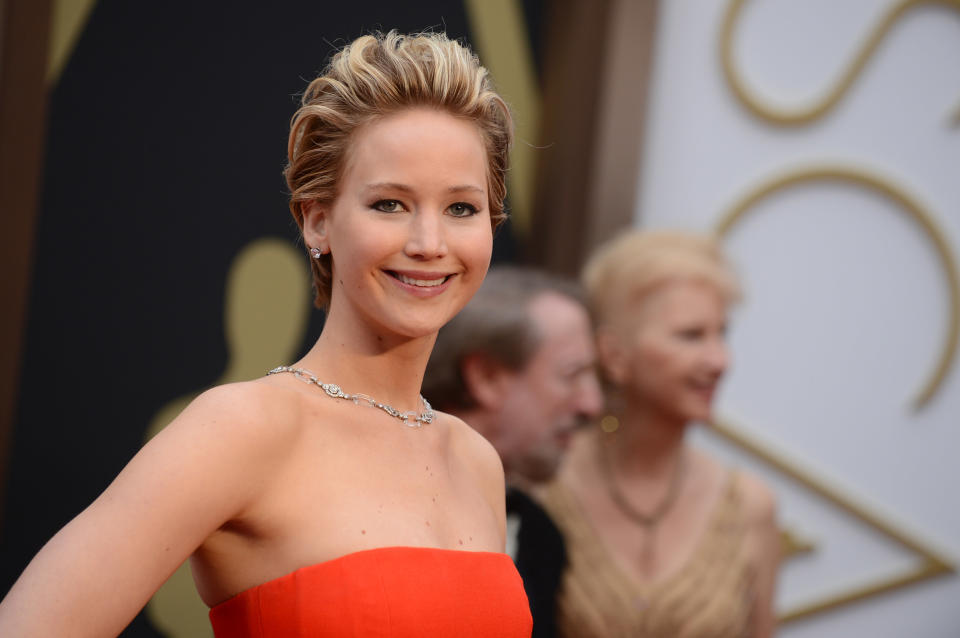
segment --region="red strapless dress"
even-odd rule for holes
[[[247,590],[210,609],[210,618],[216,638],[301,638],[305,637],[342,638],[402,637],[461,638],[484,637],[529,638],[532,630],[532,619],[521,579],[507,554],[408,547],[387,547],[353,553],[325,562],[305,567]]]

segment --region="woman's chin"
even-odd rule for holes
[[[698,399],[689,401],[677,411],[678,415],[686,422],[709,422],[713,417],[712,403]]]
[[[355,322],[367,325],[379,337],[388,337],[391,341],[395,339],[406,340],[418,339],[435,335],[454,315],[449,308],[399,307],[385,307],[385,303],[375,306],[367,306],[353,316],[343,318],[347,323]]]
[[[412,320],[408,317],[403,321],[398,321],[392,322],[385,327],[395,334],[399,337],[414,340],[435,336],[442,327],[449,321],[449,317],[441,319],[424,317],[417,320]]]
[[[713,417],[713,411],[709,405],[708,407],[691,410],[688,420],[704,423],[707,423],[711,421]]]

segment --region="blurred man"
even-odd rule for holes
[[[507,551],[514,559],[524,581],[533,614],[535,638],[554,636],[555,597],[566,558],[561,535],[544,511],[524,492],[535,484],[553,478],[574,430],[599,415],[603,402],[595,372],[595,353],[591,324],[582,293],[574,283],[535,270],[511,267],[492,268],[479,292],[455,318],[441,330],[425,374],[422,394],[438,409],[460,417],[489,440],[501,456],[507,480]]]

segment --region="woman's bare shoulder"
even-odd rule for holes
[[[460,418],[446,413],[437,412],[440,419],[447,424],[450,432],[451,442],[454,448],[471,460],[477,463],[479,467],[502,475],[503,469],[500,457],[491,443],[484,437]]]
[[[299,393],[292,388],[258,379],[251,381],[239,382],[215,386],[199,394],[157,437],[198,438],[216,438],[224,451],[241,448],[262,452],[291,444],[302,427],[302,404]]]
[[[739,467],[731,468],[705,451],[691,448],[690,455],[693,462],[699,469],[704,481],[717,485],[728,484],[729,479],[735,480],[735,486],[748,521],[766,523],[773,520],[776,510],[776,497],[771,488],[760,478],[754,474]]]
[[[206,390],[193,399],[178,415],[145,446],[145,450],[172,450],[181,455],[183,450],[202,446],[207,452],[216,456],[232,456],[238,453],[259,456],[263,453],[282,446],[297,435],[299,409],[294,392],[266,384],[258,380],[219,385]]]
[[[494,493],[498,493],[502,499],[504,488],[504,472],[501,460],[496,450],[489,441],[460,418],[449,414],[438,412],[439,422],[449,429],[452,453],[457,457],[458,462],[468,466],[481,482]]]
[[[762,526],[768,526],[774,523],[776,516],[776,496],[772,489],[759,477],[745,470],[737,469],[739,486],[745,513],[749,522]]]

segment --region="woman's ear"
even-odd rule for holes
[[[304,240],[308,247],[319,249],[322,254],[329,252],[329,245],[326,228],[326,223],[328,215],[328,207],[314,200],[300,203],[303,219],[303,234]]]
[[[621,385],[626,381],[628,366],[623,340],[618,332],[608,325],[599,327],[596,334],[596,341],[598,361],[604,377],[616,385]]]

